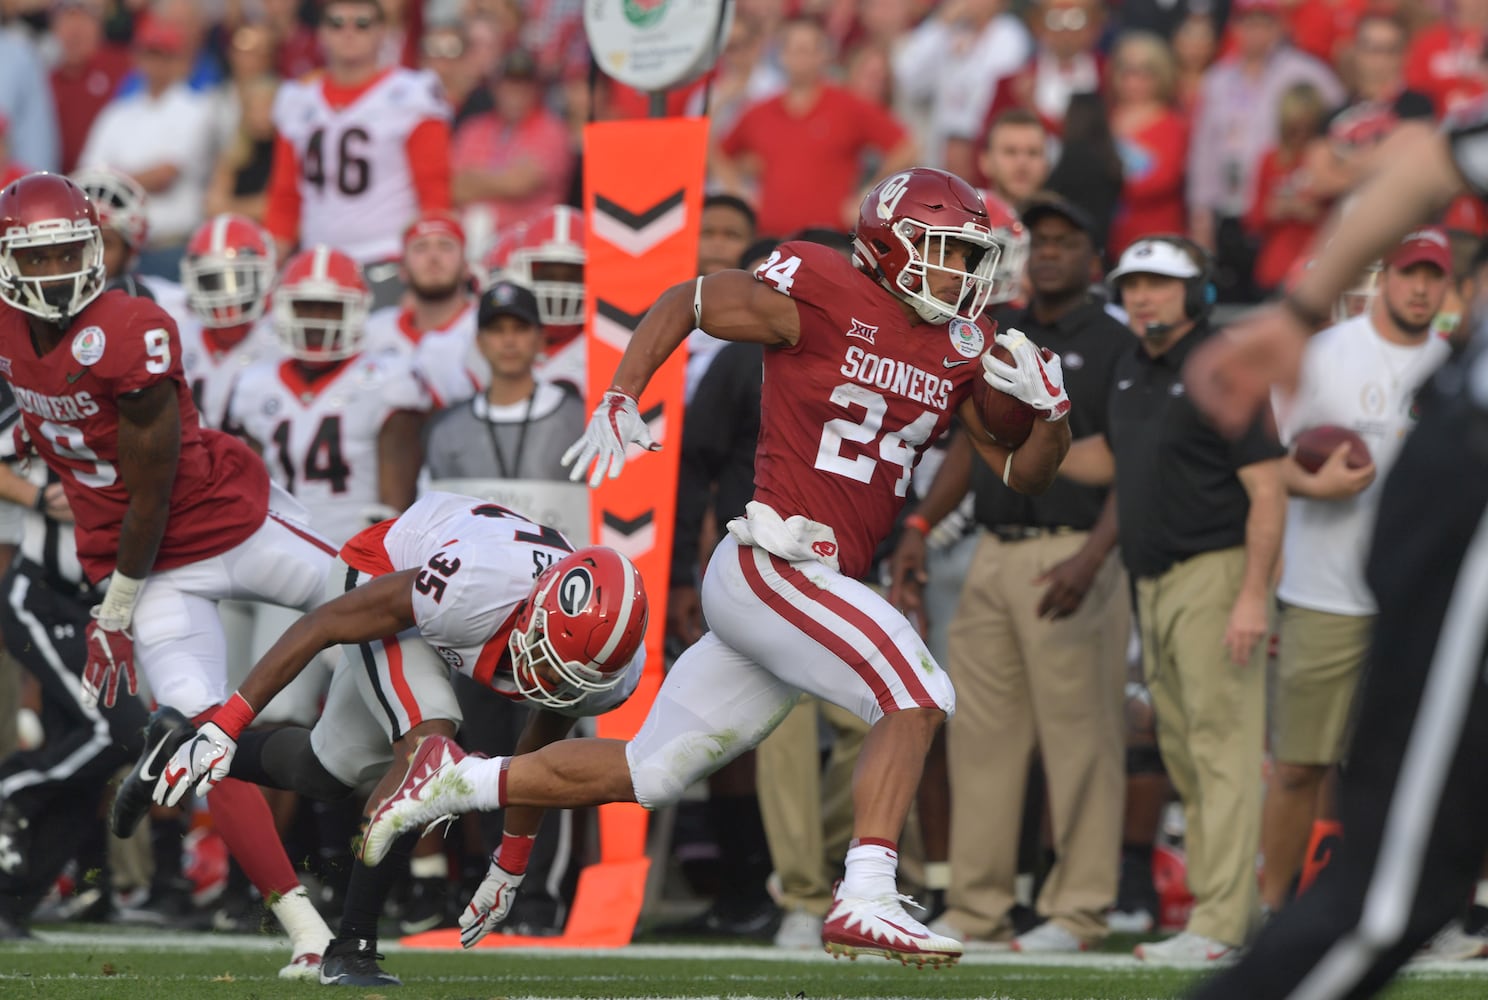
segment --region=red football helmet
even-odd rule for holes
[[[940,323],[959,317],[974,322],[989,300],[1000,250],[993,236],[985,203],[974,188],[953,174],[933,168],[914,168],[891,175],[875,186],[863,200],[854,234],[854,262],[860,270],[879,281],[890,292],[910,304],[925,323]],[[926,278],[936,272],[953,275],[960,280],[960,291],[952,302],[933,295]],[[966,271],[944,265],[946,244],[950,239],[970,245]]]
[[[130,176],[110,167],[76,170],[70,177],[92,201],[98,213],[101,227],[117,231],[133,251],[138,251],[144,246],[148,233],[146,211],[147,195],[143,188]]]
[[[269,233],[255,221],[240,215],[225,213],[208,220],[195,231],[188,243],[181,264],[181,276],[189,307],[206,328],[223,329],[246,325],[258,319],[264,313],[276,268],[275,244]]]
[[[286,264],[273,293],[273,320],[280,339],[290,357],[309,362],[326,362],[343,360],[357,354],[364,335],[365,321],[371,306],[372,295],[358,264],[346,254],[322,244],[297,253]],[[326,303],[340,306],[340,318],[300,314],[299,306]],[[318,334],[317,344],[311,345],[311,334]]]
[[[989,305],[1016,300],[1022,293],[1022,280],[1030,248],[1030,236],[1014,208],[990,190],[979,189],[987,210],[992,234],[998,245],[999,252],[992,274],[991,290],[988,301]]]
[[[97,297],[105,288],[104,248],[97,211],[83,190],[65,176],[42,172],[26,175],[0,191],[0,299],[27,313],[63,326]],[[33,275],[24,273],[15,251],[76,243],[77,252],[69,263],[71,270]]]
[[[582,213],[568,206],[559,204],[529,223],[507,266],[507,278],[531,289],[537,297],[540,321],[547,327],[579,326],[584,322],[585,290],[582,270],[586,261],[585,246],[585,223]]]
[[[531,597],[518,618],[508,642],[516,688],[529,700],[555,709],[571,705],[592,693],[607,690],[619,684],[644,641],[649,608],[642,578],[631,561],[613,548],[593,546],[580,549],[555,563],[536,578]]]
[[[508,269],[512,256],[525,238],[526,226],[519,224],[502,231],[490,245],[481,257],[481,266],[485,276],[483,287],[489,287],[500,281],[509,279]]]

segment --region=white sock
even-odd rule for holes
[[[873,839],[853,840],[846,857],[845,875],[840,890],[843,895],[870,898],[897,894],[897,848],[892,842]]]
[[[308,893],[302,886],[281,896],[271,904],[270,910],[291,939],[293,955],[297,956],[308,953],[322,954],[332,938],[331,932],[308,898]]]
[[[506,770],[510,757],[483,758],[467,756],[456,765],[456,773],[469,782],[473,789],[470,804],[467,811],[487,811],[506,806],[505,788]]]
[[[442,853],[432,855],[415,857],[410,860],[410,877],[418,879],[425,878],[447,878],[449,874],[448,858]]]

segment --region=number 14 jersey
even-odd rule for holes
[[[755,466],[756,498],[784,519],[797,515],[830,529],[810,545],[815,556],[855,578],[868,572],[875,549],[888,535],[906,497],[913,469],[928,444],[946,432],[955,411],[982,373],[979,358],[986,340],[981,326],[957,319],[948,324],[911,323],[899,300],[836,251],[816,244],[788,241],[754,272],[755,278],[796,301],[801,333],[796,345],[765,351],[760,433]],[[758,531],[754,542],[771,548]]]

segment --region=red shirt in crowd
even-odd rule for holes
[[[1484,69],[1483,54],[1486,39],[1483,32],[1469,30],[1448,21],[1443,21],[1419,31],[1408,48],[1405,71],[1407,87],[1430,96],[1439,116],[1447,113],[1459,105],[1488,92],[1488,72]]]
[[[1124,167],[1122,192],[1107,240],[1109,258],[1116,259],[1130,245],[1143,236],[1158,233],[1183,233],[1187,231],[1185,185],[1189,132],[1188,121],[1176,112],[1170,110],[1127,137],[1116,139]]]
[[[51,71],[50,78],[60,135],[60,165],[62,173],[70,173],[75,169],[93,122],[101,110],[112,98],[120,83],[133,69],[132,59],[128,51],[118,46],[104,44],[83,67],[74,69],[58,66]]]
[[[1260,247],[1253,270],[1253,277],[1257,287],[1265,291],[1280,286],[1295,265],[1310,249],[1316,233],[1326,216],[1326,205],[1320,204],[1315,221],[1304,221],[1294,218],[1276,220],[1267,218],[1267,207],[1275,193],[1289,190],[1293,193],[1306,190],[1308,179],[1304,160],[1299,157],[1294,159],[1281,150],[1274,147],[1265,153],[1258,170],[1255,198],[1245,219],[1246,228],[1260,237]]]
[[[749,107],[722,142],[722,153],[731,158],[749,156],[759,163],[758,232],[785,236],[809,225],[841,229],[844,204],[855,195],[861,173],[861,155],[870,148],[886,153],[902,143],[906,131],[886,110],[838,86],[824,85],[813,105],[800,116],[788,108],[782,94]]]

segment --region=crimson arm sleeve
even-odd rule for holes
[[[452,204],[451,191],[451,130],[448,120],[430,118],[423,121],[410,132],[406,145],[412,178],[421,212],[449,210]]]
[[[276,134],[268,188],[264,224],[273,236],[291,245],[298,241],[301,206],[301,196],[299,188],[299,169],[293,146],[280,135]]]

